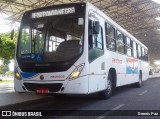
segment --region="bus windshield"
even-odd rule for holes
[[[84,18],[82,16],[76,15],[67,15],[63,16],[56,16],[48,19],[40,20],[35,20],[31,22],[33,23],[25,23],[25,25],[21,26],[20,33],[18,51],[18,59],[20,59],[22,63],[23,62],[62,62],[70,60],[78,56],[82,53],[83,45],[84,22]]]

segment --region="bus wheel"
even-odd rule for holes
[[[139,73],[139,82],[138,82],[134,85],[138,88],[140,88],[142,85],[142,75],[143,74]]]
[[[107,82],[108,80],[108,85],[107,89],[100,92],[99,91],[100,98],[105,99],[107,99],[111,97],[113,90],[113,84],[111,74],[110,76],[109,74],[108,78]]]

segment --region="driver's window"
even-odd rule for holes
[[[103,55],[104,54],[103,45],[103,33],[102,29],[103,30],[101,26],[100,27],[99,25],[100,29],[98,34],[94,34],[93,32],[95,21],[96,20],[89,19],[88,34],[88,38],[89,52],[89,62],[91,62],[97,58]],[[97,19],[96,21],[98,21]]]
[[[23,28],[22,31],[21,35],[22,34],[21,36],[20,47],[21,50],[19,51],[21,51],[20,54],[24,54],[31,53],[31,47],[30,36],[29,31],[30,33],[29,28]]]

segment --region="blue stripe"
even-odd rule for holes
[[[23,78],[30,78],[38,74],[39,73],[28,73],[22,72],[21,75]]]

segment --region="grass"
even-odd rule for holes
[[[13,83],[15,81],[13,80],[8,80],[2,79],[4,80],[0,81],[0,84],[6,84]]]

